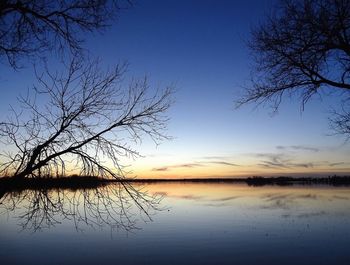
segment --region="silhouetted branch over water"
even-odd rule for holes
[[[75,53],[83,49],[82,44],[85,38],[83,36],[88,32],[100,31],[106,28],[118,15],[120,10],[131,6],[131,1],[115,0],[63,0],[59,1],[55,0],[0,0],[0,62],[3,56],[13,68],[19,68],[24,58],[46,58],[47,52],[52,53],[57,52],[60,54],[64,51]]]
[[[5,0],[0,2],[0,63],[6,62],[17,71],[24,59],[32,59],[37,84],[24,95],[19,96],[17,106],[10,106],[12,115],[0,122],[0,176],[10,176],[0,179],[0,206],[10,211],[21,211],[19,217],[23,227],[35,230],[58,223],[60,218],[72,219],[76,224],[83,222],[89,225],[108,224],[113,227],[124,227],[127,231],[136,227],[130,210],[134,207],[149,218],[149,209],[156,210],[159,200],[136,187],[129,182],[122,181],[126,176],[120,157],[136,158],[140,155],[131,144],[139,144],[145,136],[150,138],[156,143],[169,138],[165,131],[168,120],[166,113],[172,103],[172,86],[161,89],[150,88],[147,78],[134,79],[126,85],[123,77],[127,69],[126,64],[119,64],[107,71],[103,71],[99,60],[90,60],[85,54],[82,43],[86,32],[92,32],[103,29],[118,15],[120,10],[131,5],[130,0],[64,0],[60,1],[50,0]],[[48,65],[58,67],[53,58],[59,59],[64,69],[49,69]],[[68,172],[78,173],[79,178],[65,178]]]
[[[126,66],[118,65],[112,70],[105,72],[101,71],[98,61],[84,61],[79,57],[74,57],[63,73],[53,73],[49,71],[42,75],[36,75],[40,85],[35,87],[33,92],[24,97],[20,97],[20,110],[13,110],[13,115],[0,124],[0,134],[1,140],[9,150],[2,150],[0,169],[0,174],[12,176],[19,179],[29,177],[36,178],[66,175],[67,165],[71,160],[70,165],[80,171],[80,175],[100,176],[106,178],[124,178],[123,167],[120,162],[121,156],[136,157],[140,154],[130,146],[130,142],[139,143],[143,137],[147,136],[157,143],[168,138],[165,131],[168,120],[166,113],[172,102],[172,88],[168,87],[163,90],[150,90],[147,79],[133,80],[126,88],[121,80]]]
[[[77,177],[73,178],[49,179],[26,179],[19,181],[12,178],[4,178],[0,179],[1,194],[0,203],[0,210],[16,214],[22,228],[34,231],[52,227],[61,223],[60,220],[67,219],[73,222],[76,229],[79,230],[86,226],[99,227],[108,226],[114,229],[122,229],[128,231],[137,229],[137,221],[140,215],[146,220],[151,220],[151,215],[160,209],[160,205],[161,197],[153,196],[142,190],[140,186],[136,187],[129,183],[125,183],[92,177]]]
[[[285,0],[278,3],[276,7],[264,21],[252,31],[249,47],[252,53],[255,63],[251,73],[252,79],[252,85],[246,89],[245,94],[238,102],[238,106],[249,103],[270,103],[275,112],[285,97],[294,97],[301,100],[302,108],[312,97],[323,95],[322,91],[336,92],[343,101],[341,109],[335,105],[330,119],[331,125],[335,132],[350,138],[350,117],[349,102],[350,78],[350,1],[328,0]]]

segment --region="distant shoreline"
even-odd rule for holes
[[[144,184],[167,183],[189,183],[216,184],[220,183],[233,184],[245,184],[254,187],[261,187],[266,185],[275,186],[291,186],[295,185],[306,186],[319,185],[333,187],[350,187],[350,176],[335,176],[324,178],[311,178],[307,177],[303,178],[281,177],[259,177],[237,178],[217,178],[199,179],[195,178],[189,179],[126,179],[119,180],[115,179],[106,179],[97,177],[81,176],[70,176],[72,177],[50,178],[32,178],[19,180],[8,177],[0,177],[0,199],[2,199],[6,194],[14,192],[20,193],[27,190],[38,191],[59,190],[71,190],[71,191],[95,189],[108,186],[109,184],[116,183],[121,183],[122,185],[131,184]]]
[[[321,177],[317,178],[313,177],[302,177],[298,178],[288,177],[258,177],[236,178],[214,178],[200,179],[196,178],[178,179],[135,179],[127,180],[127,182],[136,183],[143,183],[147,184],[156,183],[205,183],[210,184],[219,183],[246,184],[249,186],[254,186],[256,187],[268,185],[284,186],[301,185],[317,185],[334,186],[332,187],[341,186],[350,186],[350,176],[332,176],[328,177]]]
[[[268,177],[252,176],[254,177],[236,178],[192,178],[170,179],[127,179],[123,181],[130,182],[173,182],[204,182],[208,183],[225,182],[229,183],[231,182],[235,182],[239,183],[243,182],[248,183],[300,183],[306,182],[315,183],[325,183],[348,182],[350,185],[350,176],[340,176],[318,177],[287,177],[283,176],[277,177]],[[115,180],[109,180],[112,181],[117,181]]]
[[[13,179],[9,177],[4,177],[0,178],[0,189],[11,190],[16,191],[28,189],[53,189],[57,188],[70,189],[83,189],[96,188],[101,186],[105,186],[111,183],[139,183],[143,184],[152,183],[245,183],[250,186],[278,185],[282,186],[298,184],[303,185],[310,185],[315,184],[335,186],[350,186],[350,176],[332,176],[315,178],[317,177],[301,177],[297,178],[281,176],[282,177],[264,177],[256,176],[244,178],[208,178],[204,179],[198,178],[174,179],[140,179],[136,178],[130,179],[106,179],[98,177],[80,176],[68,176],[70,177],[52,178],[31,178],[19,180]]]

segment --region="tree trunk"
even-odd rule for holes
[[[23,171],[13,176],[14,179],[18,180],[25,179],[26,176],[30,174],[30,172],[26,170],[24,171]]]

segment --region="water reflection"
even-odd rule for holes
[[[145,192],[140,187],[136,188],[128,183],[115,183],[107,185],[100,185],[70,189],[29,189],[4,193],[0,201],[0,208],[3,214],[8,214],[17,220],[19,226],[24,230],[28,230],[35,232],[39,230],[48,229],[60,224],[69,222],[74,226],[76,230],[80,231],[87,227],[99,228],[108,227],[112,229],[130,231],[138,229],[137,221],[140,216],[144,221],[151,220],[151,216],[155,211],[159,210],[160,196],[152,196]]]
[[[245,184],[219,183],[153,183],[144,185],[151,203],[146,200],[140,205],[148,207],[142,209],[121,186],[108,185],[93,189],[50,190],[46,192],[29,190],[20,194],[8,194],[3,202],[8,211],[15,205],[14,210],[0,216],[0,259],[7,264],[37,264],[39,259],[42,264],[171,264],[222,264],[328,264],[347,264],[350,259],[348,248],[350,241],[350,187],[336,187],[317,185],[271,186],[253,187]],[[18,233],[18,222],[28,231],[41,230],[41,233]],[[147,215],[159,208],[166,209],[151,215],[154,221],[145,223],[141,219],[149,220]],[[111,235],[102,228],[121,229]],[[162,201],[152,200],[162,195]],[[139,192],[139,184],[132,186]],[[136,233],[120,233],[126,230]],[[77,234],[76,229],[85,231]]]

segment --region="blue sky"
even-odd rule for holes
[[[349,146],[341,136],[329,136],[328,111],[330,106],[336,106],[339,100],[336,95],[316,97],[307,104],[304,112],[300,111],[299,100],[286,98],[277,114],[273,115],[268,107],[248,105],[236,110],[234,101],[242,94],[244,86],[249,86],[250,67],[253,62],[246,45],[251,27],[264,20],[264,14],[269,13],[275,2],[270,0],[252,1],[137,1],[132,8],[122,11],[117,21],[102,34],[87,34],[85,46],[93,57],[98,56],[106,67],[126,60],[129,64],[127,78],[148,76],[152,86],[156,88],[172,84],[176,85],[175,104],[169,112],[170,120],[168,133],[174,138],[157,146],[147,139],[137,148],[145,156],[134,161],[125,161],[139,177],[224,177],[248,175],[326,174],[333,173],[344,174],[350,172]],[[5,65],[0,65],[3,96],[0,99],[2,116],[5,116],[9,103],[14,104],[17,95],[26,91],[35,81],[30,67],[15,72]],[[54,64],[49,67],[61,68],[59,64]]]

